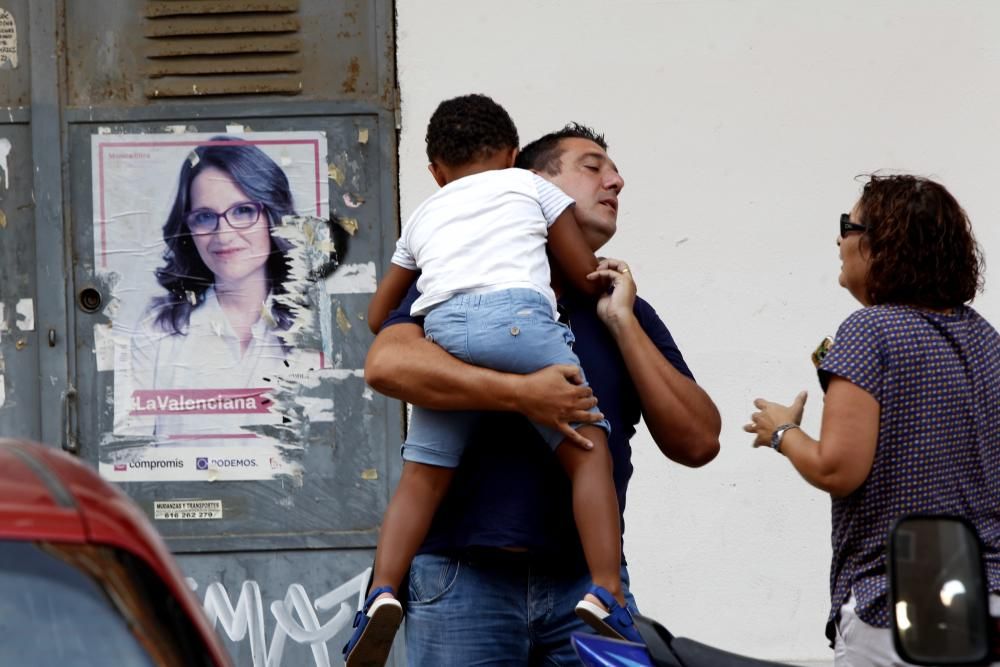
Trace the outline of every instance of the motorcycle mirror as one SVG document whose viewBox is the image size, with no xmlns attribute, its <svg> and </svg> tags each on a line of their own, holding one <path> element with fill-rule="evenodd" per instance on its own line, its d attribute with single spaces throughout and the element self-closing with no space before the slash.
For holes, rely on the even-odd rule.
<svg viewBox="0 0 1000 667">
<path fill-rule="evenodd" d="M 980 665 L 989 662 L 991 647 L 989 603 L 979 540 L 972 526 L 962 518 L 937 516 L 909 516 L 898 520 L 890 531 L 888 568 L 893 636 L 896 651 L 905 661 L 920 665 Z"/>
</svg>

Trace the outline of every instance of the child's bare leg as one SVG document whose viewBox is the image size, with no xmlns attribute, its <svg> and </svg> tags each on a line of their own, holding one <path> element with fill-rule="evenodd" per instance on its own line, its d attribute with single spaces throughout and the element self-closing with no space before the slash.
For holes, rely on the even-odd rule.
<svg viewBox="0 0 1000 667">
<path fill-rule="evenodd" d="M 384 515 L 377 545 L 372 585 L 372 590 L 389 585 L 397 593 L 414 556 L 428 533 L 431 522 L 454 476 L 455 469 L 406 461 L 397 488 L 391 499 Z"/>
<path fill-rule="evenodd" d="M 555 451 L 572 484 L 573 507 L 575 520 L 593 583 L 608 590 L 624 608 L 625 602 L 621 582 L 621 536 L 620 513 L 612 475 L 613 466 L 605 431 L 595 426 L 582 426 L 578 431 L 595 444 L 592 450 L 584 450 L 568 441 L 563 441 Z M 597 604 L 601 604 L 596 598 L 588 594 L 587 599 Z"/>
</svg>

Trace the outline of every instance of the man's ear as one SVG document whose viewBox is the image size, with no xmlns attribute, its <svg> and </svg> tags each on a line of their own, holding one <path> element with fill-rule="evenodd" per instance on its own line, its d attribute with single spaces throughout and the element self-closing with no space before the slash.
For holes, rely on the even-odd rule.
<svg viewBox="0 0 1000 667">
<path fill-rule="evenodd" d="M 448 182 L 446 175 L 441 166 L 434 162 L 432 162 L 428 165 L 428 169 L 434 178 L 439 187 L 444 187 Z"/>
</svg>

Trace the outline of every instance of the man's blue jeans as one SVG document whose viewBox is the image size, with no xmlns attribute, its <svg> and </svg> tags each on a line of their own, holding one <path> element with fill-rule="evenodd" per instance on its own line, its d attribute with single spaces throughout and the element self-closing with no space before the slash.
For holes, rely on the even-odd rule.
<svg viewBox="0 0 1000 667">
<path fill-rule="evenodd" d="M 525 554 L 493 550 L 458 558 L 428 554 L 418 555 L 411 565 L 405 623 L 407 664 L 417 667 L 442 667 L 554 665 L 580 665 L 568 640 L 572 632 L 593 632 L 574 614 L 574 608 L 592 583 L 586 568 L 575 568 L 570 575 L 560 563 L 540 564 Z M 635 601 L 628 589 L 628 573 L 623 565 L 621 575 L 629 610 L 636 613 Z"/>
</svg>

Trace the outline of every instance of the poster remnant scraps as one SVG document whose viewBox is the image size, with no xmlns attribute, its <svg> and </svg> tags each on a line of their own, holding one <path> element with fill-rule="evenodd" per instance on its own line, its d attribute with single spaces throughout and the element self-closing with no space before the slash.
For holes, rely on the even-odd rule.
<svg viewBox="0 0 1000 667">
<path fill-rule="evenodd" d="M 7 69 L 14 69 L 18 67 L 18 50 L 17 29 L 15 19 L 10 11 L 0 7 L 0 70 Z"/>
<path fill-rule="evenodd" d="M 0 171 L 2 171 L 2 180 L 4 190 L 9 189 L 9 177 L 8 158 L 13 148 L 11 142 L 6 138 L 0 138 Z"/>
<path fill-rule="evenodd" d="M 303 470 L 286 455 L 303 444 L 280 427 L 301 420 L 306 410 L 296 402 L 305 381 L 325 369 L 333 353 L 329 306 L 324 279 L 337 265 L 330 237 L 325 135 L 320 132 L 296 132 L 248 133 L 237 136 L 201 133 L 99 134 L 92 136 L 93 197 L 95 260 L 100 278 L 115 286 L 113 323 L 114 421 L 112 432 L 101 439 L 100 474 L 115 481 L 212 481 L 269 479 L 284 475 L 300 476 Z M 308 415 L 332 420 L 332 398 L 319 410 L 310 397 Z"/>
</svg>

